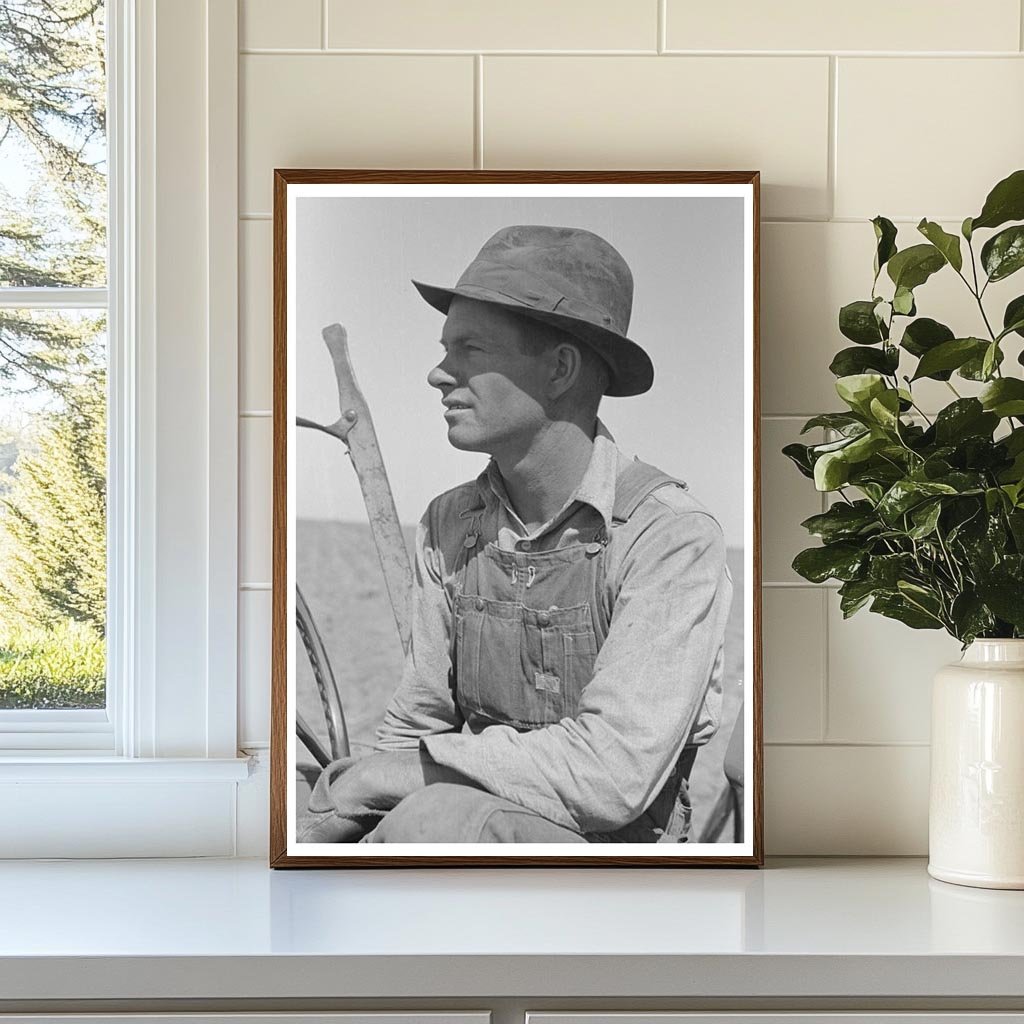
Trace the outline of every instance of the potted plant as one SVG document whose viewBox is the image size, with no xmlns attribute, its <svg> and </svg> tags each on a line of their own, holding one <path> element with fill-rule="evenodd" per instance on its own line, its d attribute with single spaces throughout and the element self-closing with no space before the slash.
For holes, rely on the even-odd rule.
<svg viewBox="0 0 1024 1024">
<path fill-rule="evenodd" d="M 824 444 L 789 444 L 783 451 L 818 490 L 834 496 L 827 510 L 801 524 L 823 543 L 800 552 L 793 561 L 795 572 L 814 583 L 836 578 L 844 618 L 866 607 L 915 629 L 944 629 L 964 645 L 961 661 L 938 672 L 933 689 L 929 872 L 944 880 L 984 886 L 1024 888 L 1024 384 L 1019 337 L 1024 337 L 1024 293 L 1010 300 L 998 318 L 985 302 L 987 289 L 1024 266 L 1024 171 L 1019 169 L 992 188 L 979 215 L 963 220 L 959 236 L 924 218 L 916 228 L 924 240 L 899 249 L 895 224 L 880 215 L 872 220 L 876 241 L 871 296 L 841 307 L 838 328 L 851 345 L 837 352 L 830 365 L 844 410 L 813 416 L 802 429 L 825 428 Z M 914 291 L 936 273 L 956 274 L 977 303 L 978 323 L 971 331 L 919 315 Z M 926 415 L 914 391 L 923 379 L 942 382 L 951 400 L 933 416 Z"/>
</svg>

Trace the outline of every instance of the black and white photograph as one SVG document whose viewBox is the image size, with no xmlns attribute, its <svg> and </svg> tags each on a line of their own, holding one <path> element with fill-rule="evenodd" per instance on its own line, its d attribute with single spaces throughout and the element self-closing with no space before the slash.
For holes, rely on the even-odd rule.
<svg viewBox="0 0 1024 1024">
<path fill-rule="evenodd" d="M 278 171 L 275 202 L 274 637 L 272 864 L 357 866 L 451 864 L 758 864 L 761 860 L 759 561 L 757 498 L 757 172 L 602 173 Z"/>
</svg>

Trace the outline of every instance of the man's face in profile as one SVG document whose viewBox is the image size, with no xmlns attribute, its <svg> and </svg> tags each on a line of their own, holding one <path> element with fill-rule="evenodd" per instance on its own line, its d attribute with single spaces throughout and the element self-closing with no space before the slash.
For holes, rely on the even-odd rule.
<svg viewBox="0 0 1024 1024">
<path fill-rule="evenodd" d="M 545 406 L 549 359 L 525 345 L 531 322 L 490 304 L 456 295 L 451 301 L 441 338 L 445 357 L 428 373 L 427 382 L 441 392 L 450 443 L 457 449 L 489 453 L 526 446 L 548 420 Z"/>
</svg>

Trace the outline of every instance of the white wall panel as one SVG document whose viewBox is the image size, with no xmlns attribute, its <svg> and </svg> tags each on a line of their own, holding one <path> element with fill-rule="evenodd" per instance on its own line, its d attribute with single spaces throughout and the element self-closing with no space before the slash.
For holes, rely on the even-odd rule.
<svg viewBox="0 0 1024 1024">
<path fill-rule="evenodd" d="M 247 417 L 242 419 L 240 433 L 240 501 L 239 534 L 240 556 L 240 584 L 269 584 L 271 577 L 272 498 L 272 421 L 270 417 Z"/>
<path fill-rule="evenodd" d="M 890 216 L 956 220 L 979 213 L 985 194 L 996 181 L 1021 166 L 1024 149 L 1024 60 L 943 57 L 898 59 L 854 58 L 838 60 L 836 216 L 870 217 L 883 210 Z M 887 132 L 884 127 L 895 117 L 900 127 Z"/>
<path fill-rule="evenodd" d="M 924 855 L 927 851 L 929 749 L 924 746 L 847 746 L 796 745 L 765 748 L 765 847 L 771 855 Z"/>
<path fill-rule="evenodd" d="M 287 0 L 286 6 L 279 0 L 240 0 L 239 11 L 239 25 L 240 45 L 244 48 L 300 48 L 319 49 L 322 41 L 322 0 Z"/>
<path fill-rule="evenodd" d="M 885 0 L 862 0 L 855 5 L 829 4 L 825 9 L 818 0 L 787 0 L 770 4 L 752 4 L 747 0 L 721 0 L 715 3 L 696 3 L 691 0 L 667 0 L 667 41 L 669 49 L 757 50 L 897 51 L 974 50 L 1009 51 L 1018 48 L 1019 0 L 987 0 L 982 6 L 932 0 L 907 0 L 897 5 Z"/>
<path fill-rule="evenodd" d="M 272 310 L 273 305 L 272 276 L 272 223 L 268 220 L 245 220 L 240 223 L 240 256 L 239 361 L 240 387 L 239 406 L 241 411 L 270 411 L 272 404 L 272 375 L 273 371 Z"/>
<path fill-rule="evenodd" d="M 820 588 L 808 587 L 765 588 L 762 596 L 763 626 L 764 737 L 766 742 L 814 742 L 822 740 L 826 634 L 825 601 L 827 595 Z"/>
<path fill-rule="evenodd" d="M 477 0 L 446 0 L 441 17 L 437 4 L 426 4 L 419 0 L 328 0 L 328 43 L 331 48 L 538 50 L 655 50 L 657 41 L 658 0 L 561 0 L 556 5 L 546 0 L 517 0 L 516 4 L 482 3 Z"/>
<path fill-rule="evenodd" d="M 763 213 L 770 216 L 824 216 L 827 210 L 828 61 L 820 57 L 770 59 L 681 57 L 485 57 L 483 73 L 483 155 L 487 168 L 604 168 L 761 169 Z"/>
<path fill-rule="evenodd" d="M 274 167 L 467 167 L 473 164 L 473 59 L 469 57 L 440 57 L 304 55 L 245 55 L 240 60 L 241 142 L 241 212 L 271 212 Z"/>
</svg>

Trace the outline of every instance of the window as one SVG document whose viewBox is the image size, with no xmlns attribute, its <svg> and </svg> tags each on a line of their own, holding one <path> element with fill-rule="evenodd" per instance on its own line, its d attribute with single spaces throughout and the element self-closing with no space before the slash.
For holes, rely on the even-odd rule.
<svg viewBox="0 0 1024 1024">
<path fill-rule="evenodd" d="M 5 0 L 0 10 L 0 218 L 0 726 L 27 746 L 56 731 L 62 745 L 112 747 L 107 698 L 107 298 L 107 57 L 105 0 Z"/>
<path fill-rule="evenodd" d="M 237 2 L 231 0 L 56 0 L 0 0 L 0 34 L 11 30 L 15 14 L 41 16 L 40 28 L 72 37 L 69 18 L 89 9 L 105 30 L 103 132 L 79 136 L 67 148 L 107 176 L 107 252 L 97 243 L 90 257 L 74 219 L 52 205 L 47 216 L 55 253 L 50 270 L 70 263 L 66 279 L 0 276 L 0 315 L 34 322 L 37 335 L 57 339 L 55 323 L 89 355 L 75 367 L 106 372 L 106 690 L 102 703 L 95 688 L 72 707 L 7 708 L 0 717 L 0 857 L 228 855 L 234 851 L 238 788 L 249 769 L 236 750 L 237 574 Z M 11 100 L 6 36 L 0 42 L 0 117 L 19 109 Z M 80 535 L 71 551 L 77 558 L 92 553 L 91 578 L 104 578 L 102 547 Z M 26 173 L 0 164 L 0 182 L 11 194 L 28 187 Z M 2 198 L 0 223 L 25 215 L 25 204 Z M 95 661 L 75 647 L 73 672 L 98 674 Z M 60 86 L 40 75 L 32 84 L 51 99 L 61 97 Z M 60 179 L 70 202 L 80 200 L 81 185 Z M 86 435 L 100 423 L 96 416 L 73 425 Z M 0 269 L 17 249 L 0 244 Z M 12 420 L 12 433 L 33 413 L 31 409 Z M 40 810 L 60 805 L 60 822 Z M 12 451 L 0 438 L 0 464 Z M 67 88 L 63 101 L 84 103 Z M 68 572 L 79 581 L 87 577 L 80 567 Z"/>
</svg>

